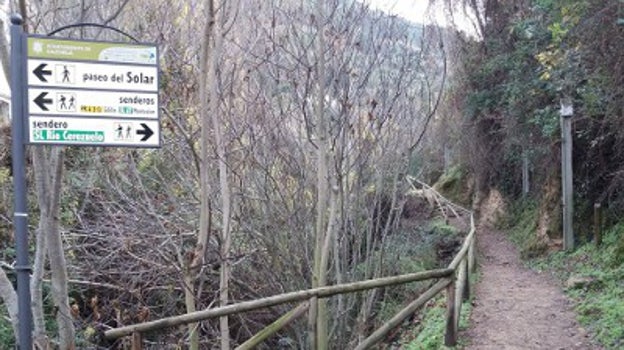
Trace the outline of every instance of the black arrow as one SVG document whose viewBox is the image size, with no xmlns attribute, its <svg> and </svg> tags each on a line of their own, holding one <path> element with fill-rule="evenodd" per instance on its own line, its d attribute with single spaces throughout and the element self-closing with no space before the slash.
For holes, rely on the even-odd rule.
<svg viewBox="0 0 624 350">
<path fill-rule="evenodd" d="M 42 82 L 48 82 L 46 78 L 44 77 L 47 76 L 52 75 L 52 71 L 50 70 L 46 70 L 44 69 L 48 66 L 47 65 L 46 63 L 42 63 L 36 67 L 33 71 L 33 72 L 38 79 Z"/>
<path fill-rule="evenodd" d="M 48 111 L 49 110 L 47 106 L 45 105 L 49 104 L 53 104 L 53 100 L 45 97 L 49 94 L 46 92 L 41 92 L 34 100 L 35 104 L 42 110 L 44 111 Z"/>
<path fill-rule="evenodd" d="M 135 132 L 139 135 L 143 135 L 143 136 L 140 141 L 145 141 L 149 139 L 154 133 L 145 123 L 140 123 L 143 129 L 142 130 L 138 130 Z"/>
</svg>

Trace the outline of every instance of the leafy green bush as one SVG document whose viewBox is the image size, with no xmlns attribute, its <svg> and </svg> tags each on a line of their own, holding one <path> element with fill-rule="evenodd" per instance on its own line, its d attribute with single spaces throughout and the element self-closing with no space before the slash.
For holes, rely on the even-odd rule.
<svg viewBox="0 0 624 350">
<path fill-rule="evenodd" d="M 434 236 L 439 236 L 443 237 L 445 236 L 456 235 L 458 232 L 456 228 L 446 223 L 442 220 L 436 220 L 430 223 L 429 227 L 428 232 Z"/>
<path fill-rule="evenodd" d="M 469 204 L 471 193 L 467 190 L 468 186 L 466 184 L 467 178 L 466 173 L 460 164 L 449 168 L 444 174 L 443 173 L 433 186 L 437 190 L 447 198 L 456 203 L 459 203 L 465 205 Z"/>
</svg>

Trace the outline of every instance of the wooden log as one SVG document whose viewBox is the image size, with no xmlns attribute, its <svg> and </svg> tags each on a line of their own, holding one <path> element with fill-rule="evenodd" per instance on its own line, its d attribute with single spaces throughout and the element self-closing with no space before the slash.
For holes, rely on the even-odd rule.
<svg viewBox="0 0 624 350">
<path fill-rule="evenodd" d="M 420 185 L 426 190 L 434 194 L 435 197 L 439 198 L 444 201 L 446 205 L 450 207 L 457 208 L 467 213 L 471 213 L 471 211 L 457 204 L 450 201 L 428 184 L 413 177 L 408 175 L 406 178 L 413 189 L 417 189 L 413 182 L 416 182 Z M 454 215 L 457 217 L 461 216 L 454 211 Z"/>
<path fill-rule="evenodd" d="M 293 321 L 305 314 L 309 307 L 309 302 L 304 302 L 299 305 L 278 319 L 236 348 L 235 350 L 248 350 L 254 348 L 274 334 L 288 325 Z"/>
<path fill-rule="evenodd" d="M 452 279 L 446 278 L 439 281 L 407 306 L 396 314 L 368 337 L 358 344 L 355 350 L 360 350 L 369 349 L 384 339 L 387 334 L 398 326 L 407 318 L 413 314 L 419 308 L 452 283 Z"/>
<path fill-rule="evenodd" d="M 413 282 L 448 277 L 453 273 L 453 269 L 438 269 L 421 272 L 381 278 L 305 290 L 292 292 L 244 302 L 211 309 L 202 310 L 177 316 L 168 317 L 157 320 L 112 329 L 105 332 L 105 338 L 112 339 L 127 336 L 135 332 L 146 332 L 201 321 L 212 318 L 255 310 L 285 303 L 307 300 L 313 297 L 325 298 L 336 295 Z"/>
<path fill-rule="evenodd" d="M 447 286 L 446 290 L 447 296 L 447 304 L 446 321 L 445 344 L 447 346 L 455 346 L 457 342 L 457 327 L 455 307 L 455 283 L 453 282 Z"/>
</svg>

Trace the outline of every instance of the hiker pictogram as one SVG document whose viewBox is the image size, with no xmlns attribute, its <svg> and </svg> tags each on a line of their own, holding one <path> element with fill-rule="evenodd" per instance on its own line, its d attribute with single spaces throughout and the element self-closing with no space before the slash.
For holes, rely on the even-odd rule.
<svg viewBox="0 0 624 350">
<path fill-rule="evenodd" d="M 121 140 L 125 141 L 128 140 L 132 140 L 133 135 L 132 131 L 133 131 L 131 123 L 116 123 L 115 126 L 115 140 Z"/>
<path fill-rule="evenodd" d="M 66 84 L 75 84 L 75 66 L 68 64 L 57 64 L 55 67 L 56 82 Z"/>
<path fill-rule="evenodd" d="M 57 111 L 62 112 L 76 112 L 76 97 L 74 93 L 69 93 L 65 92 L 63 93 L 56 93 L 56 107 Z"/>
</svg>

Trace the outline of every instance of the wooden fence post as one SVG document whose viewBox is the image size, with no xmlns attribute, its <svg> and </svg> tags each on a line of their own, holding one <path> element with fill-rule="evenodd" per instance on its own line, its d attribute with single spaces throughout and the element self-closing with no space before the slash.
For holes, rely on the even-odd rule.
<svg viewBox="0 0 624 350">
<path fill-rule="evenodd" d="M 448 285 L 446 289 L 447 299 L 446 325 L 445 342 L 445 346 L 455 346 L 457 342 L 457 324 L 456 320 L 455 299 L 455 286 L 456 282 L 454 281 Z"/>
<path fill-rule="evenodd" d="M 596 247 L 600 247 L 600 246 L 602 242 L 602 212 L 601 203 L 595 203 L 594 206 L 594 238 L 596 246 Z"/>
<path fill-rule="evenodd" d="M 132 335 L 131 345 L 131 349 L 134 350 L 142 350 L 142 336 L 140 332 L 134 332 Z"/>
<path fill-rule="evenodd" d="M 476 232 L 475 232 L 470 243 L 468 253 L 468 264 L 470 273 L 475 273 L 476 271 L 476 259 L 475 252 Z"/>
<path fill-rule="evenodd" d="M 314 296 L 309 299 L 308 320 L 308 339 L 309 345 L 311 349 L 317 349 L 317 325 L 316 321 L 318 313 L 318 297 Z"/>
<path fill-rule="evenodd" d="M 465 271 L 464 276 L 465 280 L 464 282 L 463 297 L 463 301 L 466 301 L 470 299 L 471 292 L 470 279 L 470 270 L 468 261 L 469 259 L 469 254 L 466 258 L 465 262 L 463 265 Z"/>
<path fill-rule="evenodd" d="M 454 309 L 455 313 L 454 319 L 456 324 L 455 326 L 456 331 L 458 330 L 459 322 L 461 314 L 461 311 L 466 278 L 465 274 L 467 262 L 464 255 L 459 265 L 456 269 L 456 278 L 455 283 L 456 283 L 454 304 L 455 303 Z"/>
</svg>

